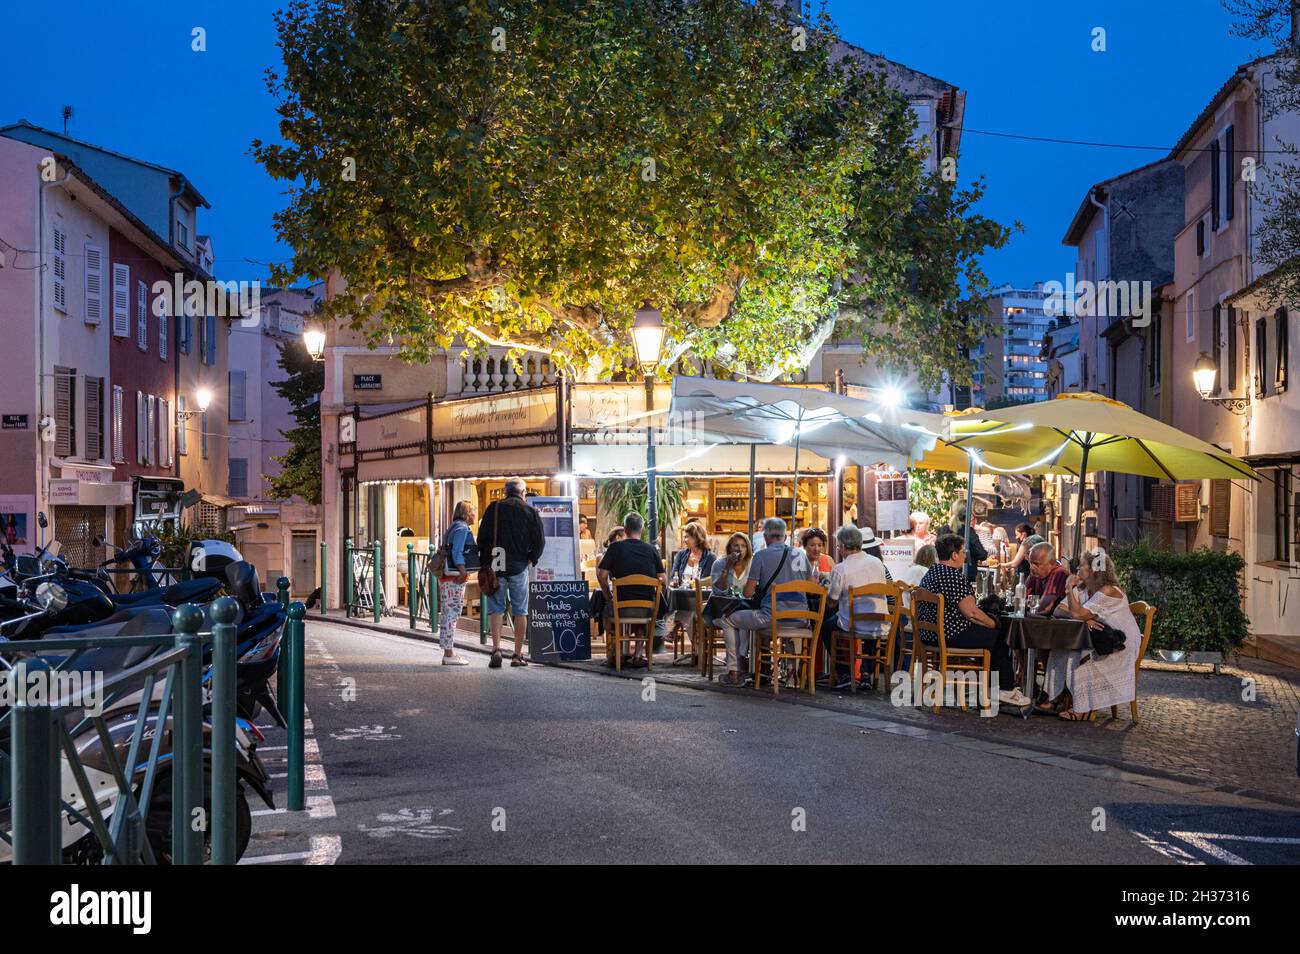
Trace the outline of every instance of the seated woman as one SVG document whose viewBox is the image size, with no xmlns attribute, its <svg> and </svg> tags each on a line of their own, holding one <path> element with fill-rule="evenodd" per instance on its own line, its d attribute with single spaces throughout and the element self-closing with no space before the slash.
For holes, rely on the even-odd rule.
<svg viewBox="0 0 1300 954">
<path fill-rule="evenodd" d="M 1135 698 L 1136 664 L 1142 641 L 1142 634 L 1130 609 L 1127 596 L 1118 585 L 1113 561 L 1102 548 L 1084 553 L 1078 576 L 1071 576 L 1067 582 L 1068 612 L 1074 618 L 1088 621 L 1095 630 L 1107 625 L 1125 635 L 1125 647 L 1104 656 L 1089 651 L 1053 651 L 1049 657 L 1044 688 L 1048 702 L 1039 710 L 1057 713 L 1062 718 L 1074 721 L 1087 719 L 1090 712 L 1130 702 Z"/>
<path fill-rule="evenodd" d="M 828 577 L 835 563 L 827 553 L 827 536 L 820 528 L 812 527 L 803 531 L 800 537 L 800 545 L 803 549 L 808 559 L 809 564 L 819 577 Z M 823 583 L 828 582 L 824 578 Z"/>
<path fill-rule="evenodd" d="M 693 587 L 695 579 L 710 579 L 715 563 L 715 556 L 710 547 L 707 532 L 702 524 L 693 521 L 683 526 L 681 536 L 682 548 L 674 555 L 670 576 L 670 586 L 675 587 Z M 674 625 L 689 631 L 694 617 L 694 610 L 677 610 L 674 614 Z"/>
<path fill-rule="evenodd" d="M 729 538 L 724 558 L 714 562 L 712 577 L 712 591 L 716 594 L 740 594 L 748 578 L 748 574 L 753 554 L 752 542 L 749 536 L 741 532 L 736 532 Z"/>
<path fill-rule="evenodd" d="M 916 551 L 913 564 L 905 572 L 901 581 L 913 587 L 918 586 L 928 570 L 937 561 L 937 552 L 934 544 L 926 544 Z"/>
</svg>

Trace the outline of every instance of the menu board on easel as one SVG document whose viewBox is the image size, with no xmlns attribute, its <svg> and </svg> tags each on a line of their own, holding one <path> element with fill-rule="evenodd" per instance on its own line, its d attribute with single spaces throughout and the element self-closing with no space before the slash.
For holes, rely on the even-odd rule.
<svg viewBox="0 0 1300 954">
<path fill-rule="evenodd" d="M 570 496 L 562 497 L 538 497 L 530 498 L 529 503 L 538 511 L 542 521 L 545 539 L 544 551 L 531 575 L 533 581 L 578 580 L 582 578 L 580 567 L 580 549 L 578 541 L 578 498 Z"/>
<path fill-rule="evenodd" d="M 908 479 L 906 475 L 890 471 L 877 471 L 873 469 L 865 473 L 866 480 L 864 505 L 860 510 L 866 526 L 871 526 L 877 531 L 905 531 L 909 525 Z"/>
</svg>

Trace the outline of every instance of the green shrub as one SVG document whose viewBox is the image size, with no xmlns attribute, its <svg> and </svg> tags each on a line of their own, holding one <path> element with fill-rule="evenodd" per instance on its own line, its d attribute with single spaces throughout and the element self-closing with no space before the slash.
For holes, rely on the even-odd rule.
<svg viewBox="0 0 1300 954">
<path fill-rule="evenodd" d="M 1229 653 L 1243 642 L 1248 633 L 1249 621 L 1242 608 L 1241 580 L 1245 565 L 1241 554 L 1203 549 L 1181 554 L 1153 548 L 1146 540 L 1117 547 L 1112 551 L 1121 585 L 1131 601 L 1145 601 L 1157 606 L 1150 648 Z"/>
<path fill-rule="evenodd" d="M 170 526 L 161 530 L 157 535 L 161 546 L 160 565 L 170 568 L 179 568 L 183 566 L 185 553 L 190 542 L 195 540 L 216 539 L 235 544 L 235 535 L 228 531 L 217 531 L 185 523 L 178 526 Z"/>
</svg>

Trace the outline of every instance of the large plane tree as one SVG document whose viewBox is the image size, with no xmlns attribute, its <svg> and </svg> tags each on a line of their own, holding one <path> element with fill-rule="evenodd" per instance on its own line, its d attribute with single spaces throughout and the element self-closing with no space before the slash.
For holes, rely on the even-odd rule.
<svg viewBox="0 0 1300 954">
<path fill-rule="evenodd" d="M 414 361 L 459 340 L 549 351 L 560 364 L 619 366 L 632 353 L 628 328 L 638 306 L 653 302 L 669 327 L 666 361 L 687 353 L 763 379 L 798 365 L 829 336 L 861 336 L 867 356 L 936 384 L 943 374 L 968 375 L 964 349 L 982 338 L 979 301 L 988 286 L 977 258 L 1006 239 L 1006 229 L 971 211 L 981 191 L 925 169 L 909 103 L 858 57 L 836 54 L 836 31 L 826 12 L 794 14 L 775 0 L 449 0 L 297 0 L 276 16 L 285 68 L 267 79 L 279 102 L 281 142 L 253 144 L 269 174 L 288 183 L 288 205 L 276 218 L 278 232 L 295 253 L 275 277 L 282 283 L 337 271 L 347 290 L 329 303 L 325 314 L 363 327 L 372 343 L 395 343 Z"/>
</svg>

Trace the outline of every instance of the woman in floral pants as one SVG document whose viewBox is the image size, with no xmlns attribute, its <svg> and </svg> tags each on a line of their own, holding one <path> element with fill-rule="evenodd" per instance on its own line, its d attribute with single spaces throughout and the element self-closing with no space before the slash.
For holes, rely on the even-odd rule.
<svg viewBox="0 0 1300 954">
<path fill-rule="evenodd" d="M 443 575 L 439 578 L 439 639 L 444 652 L 443 665 L 463 666 L 469 664 L 468 660 L 455 654 L 454 639 L 455 628 L 464 606 L 466 585 L 470 569 L 477 569 L 479 565 L 476 542 L 470 527 L 476 516 L 475 507 L 468 501 L 461 500 L 456 504 L 451 525 L 445 538 L 446 556 Z"/>
</svg>

